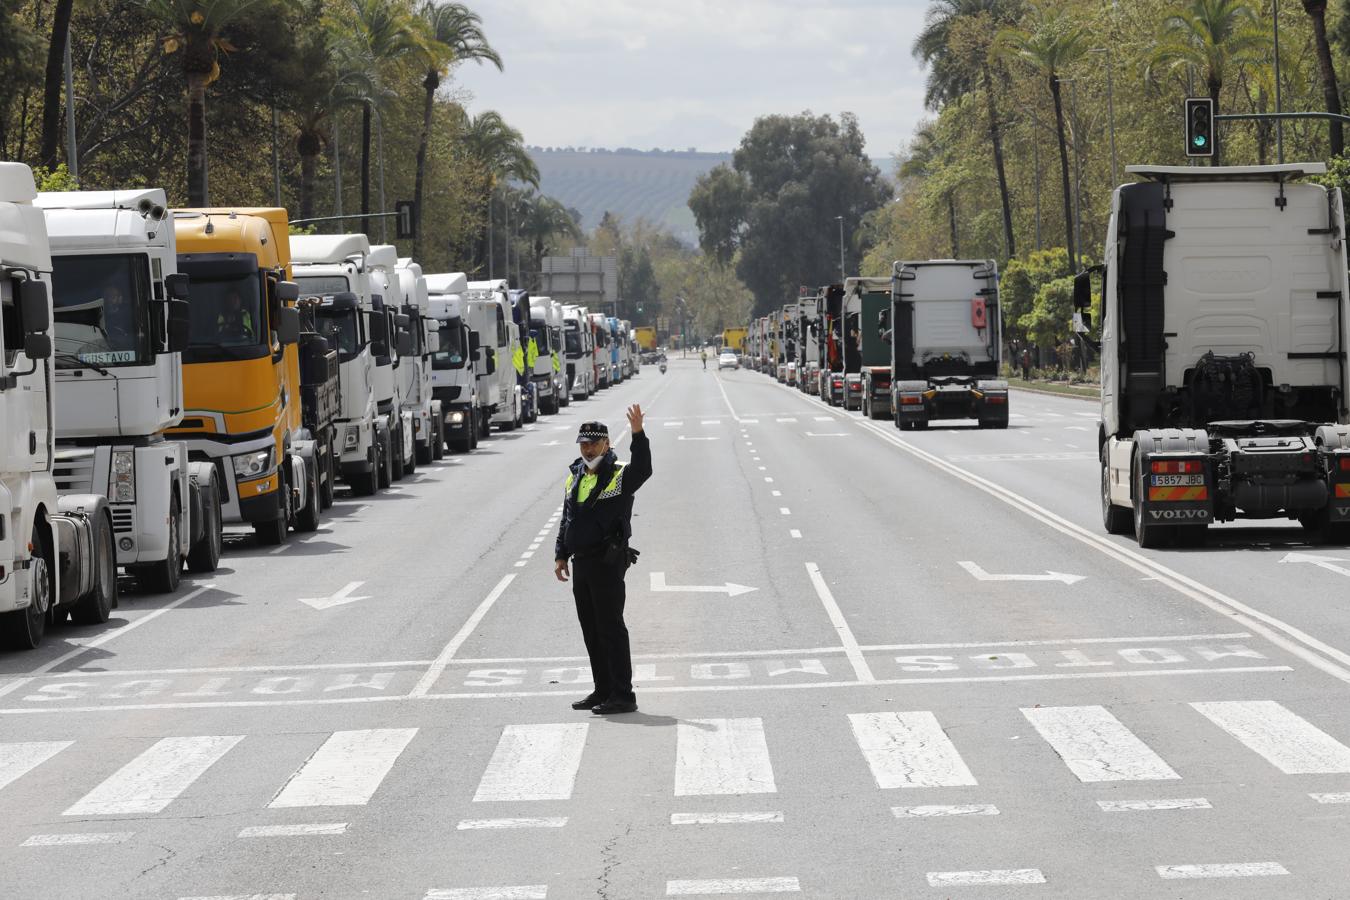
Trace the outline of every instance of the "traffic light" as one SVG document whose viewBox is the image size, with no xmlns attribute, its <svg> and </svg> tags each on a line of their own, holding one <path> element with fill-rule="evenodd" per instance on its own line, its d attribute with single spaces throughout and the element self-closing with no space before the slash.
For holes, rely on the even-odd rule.
<svg viewBox="0 0 1350 900">
<path fill-rule="evenodd" d="M 1214 111 L 1214 101 L 1210 98 L 1186 98 L 1185 106 L 1186 156 L 1191 157 L 1213 157 L 1215 153 Z"/>
</svg>

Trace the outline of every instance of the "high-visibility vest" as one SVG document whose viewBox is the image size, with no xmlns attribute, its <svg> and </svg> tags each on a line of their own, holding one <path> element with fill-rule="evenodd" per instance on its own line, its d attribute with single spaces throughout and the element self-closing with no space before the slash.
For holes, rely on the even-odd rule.
<svg viewBox="0 0 1350 900">
<path fill-rule="evenodd" d="M 526 353 L 526 365 L 533 371 L 539 354 L 536 340 L 532 336 L 528 343 Z"/>
<path fill-rule="evenodd" d="M 621 462 L 616 462 L 614 474 L 598 499 L 603 500 L 621 495 L 623 474 L 626 464 Z M 577 494 L 577 501 L 582 503 L 586 501 L 598 482 L 598 475 L 593 472 L 587 471 L 582 477 Z M 570 470 L 565 482 L 565 497 L 570 496 L 573 488 L 575 476 Z"/>
<path fill-rule="evenodd" d="M 525 372 L 525 364 L 524 355 L 519 345 L 517 343 L 513 349 L 513 365 L 518 375 L 523 375 Z"/>
<path fill-rule="evenodd" d="M 559 354 L 555 351 L 551 354 L 552 358 L 553 369 L 555 373 L 561 372 L 561 363 Z"/>
</svg>

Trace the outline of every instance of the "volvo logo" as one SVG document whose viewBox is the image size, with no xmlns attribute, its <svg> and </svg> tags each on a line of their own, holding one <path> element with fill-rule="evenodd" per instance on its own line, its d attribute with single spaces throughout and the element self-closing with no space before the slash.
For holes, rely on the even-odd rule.
<svg viewBox="0 0 1350 900">
<path fill-rule="evenodd" d="M 1209 519 L 1209 512 L 1204 509 L 1193 509 L 1151 509 L 1147 511 L 1154 520 L 1184 520 Z"/>
</svg>

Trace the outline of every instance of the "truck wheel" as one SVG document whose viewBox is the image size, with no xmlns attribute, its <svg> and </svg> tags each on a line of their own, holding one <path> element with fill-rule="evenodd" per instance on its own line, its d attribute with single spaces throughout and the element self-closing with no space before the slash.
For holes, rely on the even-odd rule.
<svg viewBox="0 0 1350 900">
<path fill-rule="evenodd" d="M 1108 534 L 1117 535 L 1127 535 L 1133 533 L 1133 518 L 1128 509 L 1114 505 L 1110 500 L 1109 481 L 1109 468 L 1104 463 L 1101 468 L 1101 499 L 1104 528 Z"/>
<path fill-rule="evenodd" d="M 1171 536 L 1169 527 L 1146 521 L 1144 517 L 1144 504 L 1142 500 L 1145 488 L 1137 455 L 1132 465 L 1132 482 L 1135 488 L 1135 495 L 1133 503 L 1133 518 L 1136 541 L 1141 548 L 1154 548 L 1164 546 Z"/>
<path fill-rule="evenodd" d="M 134 567 L 133 573 L 140 589 L 152 593 L 171 593 L 176 591 L 179 585 L 183 566 L 183 560 L 179 545 L 182 523 L 181 509 L 178 497 L 174 495 L 171 501 L 168 532 L 168 549 L 166 559 L 155 563 Z"/>
<path fill-rule="evenodd" d="M 352 476 L 349 480 L 353 493 L 359 496 L 371 496 L 376 493 L 378 486 L 378 473 L 379 461 L 375 446 L 373 442 L 367 454 L 367 459 L 369 467 L 367 472 Z"/>
<path fill-rule="evenodd" d="M 405 460 L 401 423 L 397 435 L 391 431 L 390 437 L 391 447 L 391 476 L 393 481 L 401 481 L 407 473 Z"/>
<path fill-rule="evenodd" d="M 8 648 L 19 650 L 35 649 L 40 645 L 46 629 L 46 624 L 53 601 L 53 587 L 47 549 L 39 531 L 35 528 L 31 540 L 34 547 L 40 548 L 39 553 L 32 558 L 30 571 L 33 582 L 33 599 L 28 607 L 3 614 L 0 618 L 0 635 Z"/>
<path fill-rule="evenodd" d="M 289 499 L 289 488 L 286 481 L 284 469 L 278 469 L 278 495 L 282 508 L 278 513 L 277 517 L 268 521 L 253 523 L 253 529 L 258 543 L 267 546 L 278 546 L 286 542 L 289 529 L 288 515 Z"/>
<path fill-rule="evenodd" d="M 82 598 L 71 611 L 71 618 L 76 624 L 89 625 L 106 623 L 117 600 L 117 574 L 116 553 L 113 530 L 110 518 L 105 513 L 94 517 L 92 539 L 94 550 L 94 584 L 89 594 Z"/>
<path fill-rule="evenodd" d="M 387 434 L 381 435 L 377 430 L 375 440 L 378 478 L 376 486 L 380 489 L 388 488 L 392 483 L 392 438 Z"/>
<path fill-rule="evenodd" d="M 321 516 L 319 494 L 319 481 L 317 471 L 317 464 L 311 460 L 305 460 L 306 484 L 306 501 L 296 518 L 296 531 L 309 533 L 316 531 L 320 524 Z"/>
<path fill-rule="evenodd" d="M 430 465 L 435 459 L 435 445 L 437 436 L 434 428 L 426 441 L 420 442 L 415 442 L 415 460 L 418 465 Z"/>
<path fill-rule="evenodd" d="M 444 419 L 438 419 L 435 424 L 434 429 L 433 460 L 438 461 L 443 459 L 447 451 L 444 429 Z"/>
<path fill-rule="evenodd" d="M 201 539 L 190 550 L 187 560 L 188 570 L 197 574 L 216 571 L 222 550 L 223 538 L 223 526 L 217 485 L 213 474 L 206 484 L 201 487 L 202 493 L 203 529 Z"/>
<path fill-rule="evenodd" d="M 861 410 L 866 418 L 873 419 L 871 405 L 869 399 L 865 396 L 861 402 Z"/>
</svg>

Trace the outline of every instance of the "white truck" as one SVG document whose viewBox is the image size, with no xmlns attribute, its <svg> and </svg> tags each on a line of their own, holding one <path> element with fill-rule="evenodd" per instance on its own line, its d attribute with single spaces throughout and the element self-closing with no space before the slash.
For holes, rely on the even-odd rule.
<svg viewBox="0 0 1350 900">
<path fill-rule="evenodd" d="M 590 320 L 594 341 L 594 358 L 596 374 L 597 388 L 602 389 L 607 388 L 616 383 L 611 363 L 610 336 L 609 319 L 600 313 L 588 313 L 586 317 Z"/>
<path fill-rule="evenodd" d="M 535 387 L 540 413 L 547 415 L 556 415 L 563 404 L 564 391 L 559 390 L 555 361 L 556 352 L 554 325 L 559 313 L 553 309 L 554 304 L 549 296 L 531 296 L 530 301 L 530 327 L 529 340 L 533 340 L 535 353 L 530 378 Z"/>
<path fill-rule="evenodd" d="M 406 355 L 413 349 L 408 332 L 411 323 L 408 317 L 398 312 L 400 287 L 397 271 L 397 249 L 392 245 L 373 245 L 368 259 L 371 276 L 371 305 L 366 310 L 375 364 L 375 387 L 377 414 L 386 420 L 390 436 L 391 466 L 384 486 L 401 479 L 416 467 L 413 425 L 413 414 L 406 408 L 404 395 L 405 379 L 403 370 Z"/>
<path fill-rule="evenodd" d="M 420 266 L 410 258 L 399 258 L 397 271 L 401 289 L 401 312 L 409 318 L 408 333 L 411 339 L 411 352 L 404 355 L 403 392 L 405 408 L 413 415 L 413 431 L 418 465 L 426 465 L 443 458 L 445 445 L 441 402 L 433 396 L 431 380 L 433 354 L 439 345 L 439 326 L 429 315 L 429 291 Z"/>
<path fill-rule="evenodd" d="M 180 424 L 184 413 L 182 353 L 189 339 L 190 312 L 187 300 L 187 276 L 178 273 L 174 224 L 166 212 L 164 190 L 40 193 L 35 204 L 43 209 L 51 248 L 55 351 L 54 408 L 56 437 L 54 475 L 60 493 L 106 493 L 117 543 L 117 563 L 134 576 L 143 591 L 177 591 L 185 559 L 193 572 L 215 571 L 223 545 L 222 487 L 211 461 L 191 461 L 185 441 L 164 438 L 164 430 Z"/>
<path fill-rule="evenodd" d="M 549 313 L 548 320 L 550 336 L 550 349 L 552 373 L 555 385 L 555 390 L 561 407 L 569 407 L 571 400 L 571 395 L 567 378 L 564 357 L 564 345 L 563 326 L 565 314 L 563 304 L 545 297 L 549 304 Z"/>
<path fill-rule="evenodd" d="M 464 273 L 440 273 L 425 275 L 429 293 L 428 315 L 437 328 L 438 344 L 431 361 L 431 382 L 433 395 L 441 405 L 445 439 L 449 450 L 466 453 L 476 448 L 488 417 L 479 398 L 479 382 L 476 369 L 479 364 L 479 335 L 470 328 L 466 299 L 468 280 Z"/>
<path fill-rule="evenodd" d="M 31 170 L 24 164 L 0 162 L 0 520 L 5 525 L 0 534 L 0 641 L 17 650 L 38 647 L 49 622 L 70 615 L 79 623 L 105 623 L 117 602 L 116 557 L 113 524 L 106 497 L 97 493 L 59 496 L 52 469 L 55 454 L 52 415 L 52 308 L 50 296 L 51 260 L 43 213 L 33 203 L 37 194 Z"/>
<path fill-rule="evenodd" d="M 294 236 L 290 240 L 293 276 L 302 297 L 318 299 L 317 315 L 322 332 L 339 354 L 341 413 L 337 426 L 341 441 L 340 469 L 342 477 L 358 495 L 374 495 L 385 481 L 380 472 L 391 473 L 390 437 L 386 419 L 377 419 L 374 378 L 374 363 L 365 311 L 370 307 L 369 242 L 364 234 Z"/>
<path fill-rule="evenodd" d="M 584 306 L 565 306 L 563 316 L 563 350 L 565 361 L 565 375 L 571 399 L 587 400 L 595 391 L 594 338 Z"/>
<path fill-rule="evenodd" d="M 1350 346 L 1350 295 L 1343 200 L 1339 190 L 1300 180 L 1326 171 L 1322 163 L 1265 166 L 1215 167 L 1132 166 L 1126 170 L 1141 180 L 1115 190 L 1105 243 L 1101 341 L 1102 400 L 1099 439 L 1103 520 L 1108 533 L 1133 535 L 1143 547 L 1203 542 L 1209 524 L 1242 518 L 1298 520 L 1313 535 L 1337 544 L 1350 541 L 1350 382 L 1346 354 Z M 1074 303 L 1081 316 L 1090 318 L 1090 270 L 1075 279 Z"/>
<path fill-rule="evenodd" d="M 500 280 L 469 282 L 465 295 L 469 310 L 470 326 L 478 336 L 483 365 L 479 370 L 479 397 L 485 399 L 488 412 L 486 427 L 496 423 L 504 430 L 513 430 L 522 424 L 522 395 L 513 364 L 513 352 L 519 341 L 519 334 L 513 321 L 507 281 Z"/>
<path fill-rule="evenodd" d="M 926 428 L 930 421 L 942 419 L 976 419 L 980 428 L 1006 429 L 1009 421 L 1008 384 L 1001 374 L 1002 339 L 997 266 L 993 260 L 896 261 L 892 269 L 889 305 L 879 325 L 890 343 L 891 408 L 897 428 Z M 845 354 L 855 345 L 846 317 Z M 870 344 L 871 334 L 861 334 L 864 347 Z M 875 327 L 865 315 L 864 329 Z M 846 283 L 846 304 L 852 295 Z"/>
</svg>

